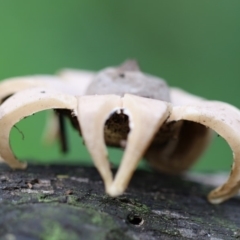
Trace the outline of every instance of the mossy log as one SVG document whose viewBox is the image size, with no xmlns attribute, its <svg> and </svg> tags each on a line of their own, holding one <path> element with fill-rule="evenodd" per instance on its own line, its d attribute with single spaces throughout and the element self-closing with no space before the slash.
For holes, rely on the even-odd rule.
<svg viewBox="0 0 240 240">
<path fill-rule="evenodd" d="M 26 171 L 14 171 L 1 164 L 0 171 L 0 205 L 0 239 L 7 240 L 32 240 L 36 239 L 49 240 L 76 240 L 74 239 L 99 240 L 103 239 L 110 240 L 131 240 L 178 239 L 201 239 L 224 240 L 240 238 L 240 200 L 236 198 L 219 205 L 212 205 L 207 202 L 206 196 L 210 188 L 205 186 L 178 178 L 137 170 L 128 189 L 122 197 L 112 198 L 105 194 L 103 184 L 97 171 L 92 167 L 69 166 L 44 166 L 30 165 Z"/>
</svg>

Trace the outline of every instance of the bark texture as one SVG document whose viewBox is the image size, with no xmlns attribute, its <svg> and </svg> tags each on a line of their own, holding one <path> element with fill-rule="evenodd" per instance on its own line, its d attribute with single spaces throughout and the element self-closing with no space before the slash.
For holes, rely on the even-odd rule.
<svg viewBox="0 0 240 240">
<path fill-rule="evenodd" d="M 26 171 L 14 171 L 5 166 L 0 165 L 0 239 L 7 240 L 32 240 L 36 239 L 49 240 L 76 240 L 81 239 L 92 240 L 129 240 L 182 239 L 204 239 L 219 240 L 240 239 L 240 200 L 236 198 L 221 205 L 211 205 L 206 200 L 206 196 L 210 188 L 206 186 L 176 178 L 138 170 L 134 176 L 129 187 L 123 196 L 116 198 L 111 198 L 104 193 L 103 184 L 98 173 L 94 168 L 88 167 L 56 165 L 52 166 L 44 166 L 30 165 Z"/>
</svg>

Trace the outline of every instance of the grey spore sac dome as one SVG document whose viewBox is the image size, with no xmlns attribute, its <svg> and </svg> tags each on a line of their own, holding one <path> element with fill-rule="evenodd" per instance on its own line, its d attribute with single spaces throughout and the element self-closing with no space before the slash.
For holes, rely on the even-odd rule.
<svg viewBox="0 0 240 240">
<path fill-rule="evenodd" d="M 99 72 L 95 77 L 89 86 L 86 93 L 89 95 L 95 95 L 114 94 L 122 96 L 127 93 L 137 95 L 143 97 L 154 99 L 162 100 L 170 103 L 170 97 L 169 88 L 165 81 L 160 78 L 152 76 L 148 74 L 141 72 L 138 65 L 136 61 L 132 60 L 128 60 L 121 65 L 117 67 L 113 67 L 107 68 Z"/>
</svg>

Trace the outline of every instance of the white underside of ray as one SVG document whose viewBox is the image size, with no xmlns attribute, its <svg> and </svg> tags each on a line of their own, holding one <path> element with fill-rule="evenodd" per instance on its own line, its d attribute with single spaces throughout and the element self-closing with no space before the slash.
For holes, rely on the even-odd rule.
<svg viewBox="0 0 240 240">
<path fill-rule="evenodd" d="M 14 155 L 11 149 L 9 140 L 11 128 L 19 121 L 25 117 L 33 114 L 40 111 L 48 109 L 68 109 L 72 110 L 76 114 L 77 101 L 76 97 L 52 90 L 44 88 L 34 88 L 21 91 L 5 101 L 0 108 L 0 156 L 10 167 L 15 168 L 25 168 L 26 164 L 18 161 Z"/>
<path fill-rule="evenodd" d="M 178 106 L 174 107 L 171 115 L 168 121 L 188 120 L 202 124 L 214 130 L 227 141 L 231 148 L 233 152 L 234 160 L 232 167 L 232 171 L 227 182 L 220 187 L 216 189 L 210 193 L 208 198 L 210 202 L 215 204 L 223 202 L 237 193 L 240 187 L 240 125 L 240 111 L 236 108 L 228 104 L 220 102 L 214 101 L 202 101 L 204 102 L 199 102 L 192 105 L 189 104 L 185 106 Z"/>
<path fill-rule="evenodd" d="M 121 108 L 121 97 L 114 95 L 98 95 L 94 96 L 87 96 L 79 97 L 78 110 L 78 119 L 80 123 L 81 131 L 84 141 L 84 142 L 90 153 L 95 165 L 104 181 L 105 187 L 107 190 L 112 182 L 112 173 L 111 171 L 104 139 L 104 126 L 106 121 L 113 112 Z"/>
<path fill-rule="evenodd" d="M 152 140 L 155 134 L 166 119 L 169 115 L 171 110 L 171 106 L 167 103 L 162 101 L 144 98 L 128 94 L 127 94 L 122 98 L 123 106 L 125 114 L 129 115 L 130 121 L 130 132 L 127 139 L 127 144 L 118 170 L 112 185 L 107 191 L 109 195 L 113 196 L 117 196 L 122 194 L 126 189 L 133 174 L 138 164 Z"/>
</svg>

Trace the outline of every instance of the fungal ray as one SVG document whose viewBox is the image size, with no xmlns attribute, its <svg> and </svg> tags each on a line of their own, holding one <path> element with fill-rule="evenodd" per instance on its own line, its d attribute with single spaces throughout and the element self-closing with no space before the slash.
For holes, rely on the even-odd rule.
<svg viewBox="0 0 240 240">
<path fill-rule="evenodd" d="M 56 76 L 50 75 L 32 75 L 34 76 L 15 77 L 6 79 L 2 81 L 1 80 L 0 89 L 0 103 L 4 102 L 4 100 L 15 93 L 26 89 L 40 87 L 47 87 L 52 88 L 57 89 L 61 91 L 66 90 L 65 85 L 64 83 L 61 83 L 60 78 Z"/>
<path fill-rule="evenodd" d="M 50 109 L 56 109 L 61 108 L 68 109 L 76 113 L 77 101 L 76 97 L 69 95 L 64 94 L 64 93 L 44 88 L 33 88 L 31 89 L 23 90 L 16 94 L 11 97 L 1 105 L 0 110 L 0 155 L 3 160 L 11 167 L 15 169 L 20 168 L 25 168 L 27 164 L 17 160 L 12 151 L 10 145 L 9 139 L 11 130 L 14 125 L 19 121 L 25 117 L 33 114 L 40 111 Z"/>
<path fill-rule="evenodd" d="M 57 85 L 63 85 L 66 87 L 64 91 L 68 90 L 68 93 L 75 96 L 81 96 L 85 95 L 86 90 L 95 76 L 96 75 L 94 72 L 74 69 L 63 69 L 58 72 L 57 71 L 58 81 L 59 81 L 63 82 L 61 84 L 57 83 L 55 87 L 57 87 Z M 46 125 L 42 136 L 42 142 L 49 145 L 54 143 L 55 141 L 60 140 L 61 131 L 59 123 L 59 118 L 56 113 L 50 113 L 47 117 Z"/>
<path fill-rule="evenodd" d="M 121 108 L 121 97 L 116 95 L 103 95 L 99 96 L 97 95 L 95 96 L 85 96 L 79 97 L 78 104 L 78 120 L 80 124 L 81 132 L 86 146 L 92 158 L 95 165 L 104 181 L 105 187 L 107 190 L 112 182 L 112 173 L 111 171 L 104 139 L 104 126 L 106 121 L 114 109 Z"/>
<path fill-rule="evenodd" d="M 177 121 L 169 120 L 164 123 L 155 136 L 150 146 L 146 152 L 144 156 L 148 162 L 153 168 L 165 173 L 169 174 L 174 175 L 180 174 L 189 169 L 197 160 L 208 146 L 214 135 L 212 130 L 198 123 L 184 120 Z M 170 90 L 171 103 L 173 108 L 181 106 L 196 105 L 200 103 L 204 103 L 206 100 L 204 99 L 186 92 L 178 88 L 172 87 Z"/>
<path fill-rule="evenodd" d="M 125 151 L 118 170 L 114 180 L 111 186 L 107 191 L 109 195 L 113 196 L 117 196 L 122 194 L 126 189 L 131 178 L 138 164 L 144 153 L 150 144 L 155 134 L 160 127 L 163 123 L 168 117 L 170 113 L 171 109 L 171 105 L 163 101 L 156 100 L 152 99 L 143 98 L 135 95 L 125 94 L 122 99 L 123 103 L 123 108 L 127 110 L 126 112 L 130 113 L 129 117 L 133 127 L 128 135 L 127 140 Z"/>
<path fill-rule="evenodd" d="M 228 104 L 215 101 L 208 101 L 200 97 L 187 93 L 180 89 L 171 87 L 162 79 L 142 72 L 135 61 L 127 61 L 121 66 L 105 68 L 97 73 L 86 71 L 66 69 L 59 72 L 56 76 L 40 75 L 12 78 L 3 80 L 0 84 L 0 156 L 11 168 L 25 168 L 26 164 L 18 161 L 12 152 L 9 141 L 9 135 L 12 127 L 23 118 L 39 111 L 53 109 L 60 115 L 52 114 L 48 120 L 44 139 L 51 143 L 60 139 L 63 152 L 67 150 L 67 143 L 64 130 L 63 117 L 69 117 L 74 128 L 82 134 L 86 145 L 105 184 L 106 192 L 112 196 L 118 196 L 124 192 L 141 158 L 145 157 L 153 167 L 163 172 L 173 174 L 180 174 L 191 167 L 208 146 L 212 137 L 213 130 L 223 137 L 229 144 L 233 152 L 234 162 L 232 166 L 232 171 L 227 182 L 210 193 L 208 197 L 209 201 L 215 204 L 223 202 L 236 194 L 240 188 L 240 110 Z M 112 174 L 107 156 L 106 145 L 116 147 L 124 148 L 124 154 L 114 180 Z"/>
<path fill-rule="evenodd" d="M 47 114 L 46 124 L 45 125 L 42 136 L 42 140 L 43 144 L 47 145 L 51 145 L 52 144 L 57 140 L 59 139 L 60 133 L 60 126 L 58 117 L 56 113 L 52 111 Z"/>
<path fill-rule="evenodd" d="M 67 94 L 80 96 L 85 94 L 86 89 L 91 82 L 92 78 L 95 74 L 93 72 L 67 69 L 59 71 L 58 76 L 50 75 L 37 75 L 27 76 L 8 78 L 0 82 L 0 104 L 4 102 L 7 98 L 16 93 L 23 90 L 33 88 L 40 87 L 57 90 Z M 58 119 L 57 115 L 53 113 L 49 114 L 47 118 L 47 122 L 42 138 L 44 143 L 48 144 L 52 144 L 57 140 L 59 140 L 60 130 Z"/>
<path fill-rule="evenodd" d="M 97 73 L 89 71 L 84 70 L 70 69 L 63 69 L 57 73 L 61 81 L 67 83 L 68 86 L 71 86 L 71 94 L 79 96 L 85 95 L 87 89 L 91 83 Z"/>
<path fill-rule="evenodd" d="M 212 129 L 225 139 L 233 151 L 234 163 L 232 166 L 232 171 L 226 183 L 214 190 L 208 195 L 208 199 L 211 203 L 216 204 L 220 203 L 228 199 L 233 196 L 239 191 L 240 185 L 240 148 L 239 150 L 240 142 L 240 111 L 236 108 L 226 103 L 215 101 L 202 101 L 192 105 L 191 104 L 183 106 L 175 106 L 173 109 L 169 119 L 168 120 L 169 122 L 173 121 L 186 120 L 196 122 L 206 126 Z"/>
</svg>

